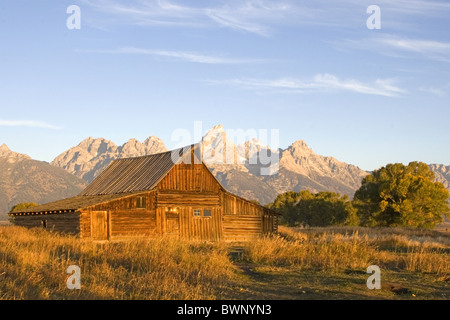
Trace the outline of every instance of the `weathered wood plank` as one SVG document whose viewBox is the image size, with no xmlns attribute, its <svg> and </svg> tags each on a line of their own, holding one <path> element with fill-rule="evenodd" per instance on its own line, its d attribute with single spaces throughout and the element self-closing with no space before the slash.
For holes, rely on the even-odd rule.
<svg viewBox="0 0 450 320">
<path fill-rule="evenodd" d="M 223 229 L 224 239 L 227 241 L 239 241 L 250 240 L 263 234 L 262 218 L 261 216 L 245 215 L 223 215 Z"/>
<path fill-rule="evenodd" d="M 19 216 L 15 216 L 14 221 L 16 225 L 27 227 L 29 228 L 38 227 L 59 232 L 63 232 L 73 234 L 80 234 L 80 212 L 76 212 L 74 213 L 68 213 L 39 215 Z"/>
<path fill-rule="evenodd" d="M 168 206 L 219 206 L 219 194 L 192 193 L 188 193 L 158 192 L 158 200 L 157 207 Z"/>
</svg>

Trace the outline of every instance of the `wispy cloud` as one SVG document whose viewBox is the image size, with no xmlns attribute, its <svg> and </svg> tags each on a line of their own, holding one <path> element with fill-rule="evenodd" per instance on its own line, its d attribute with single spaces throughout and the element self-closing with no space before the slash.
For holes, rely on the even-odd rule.
<svg viewBox="0 0 450 320">
<path fill-rule="evenodd" d="M 375 1 L 371 0 L 341 0 L 335 3 L 339 8 L 345 8 L 349 9 L 354 8 L 366 8 L 370 5 L 375 4 L 379 6 L 384 14 L 394 14 L 399 19 L 409 16 L 446 17 L 450 11 L 450 3 L 445 0 L 394 0 L 396 1 L 388 0 L 379 0 Z M 318 0 L 313 2 L 320 4 L 322 6 L 331 6 L 334 1 L 324 0 Z"/>
<path fill-rule="evenodd" d="M 273 34 L 275 30 L 281 26 L 290 25 L 314 25 L 331 26 L 343 28 L 360 25 L 366 14 L 365 9 L 374 1 L 368 0 L 345 0 L 337 1 L 324 0 L 308 1 L 286 0 L 275 1 L 269 0 L 212 0 L 201 2 L 173 0 L 132 0 L 128 1 L 108 0 L 78 0 L 107 16 L 96 17 L 95 21 L 104 20 L 106 24 L 110 22 L 149 26 L 217 27 L 218 26 L 228 28 L 232 30 L 266 36 Z M 403 22 L 413 16 L 428 17 L 447 17 L 450 12 L 450 3 L 442 1 L 408 0 L 378 0 L 376 4 L 382 8 L 383 16 L 392 17 L 382 23 L 395 28 L 406 24 L 410 26 L 414 21 Z"/>
<path fill-rule="evenodd" d="M 274 25 L 286 24 L 289 21 L 294 21 L 293 13 L 294 7 L 291 1 L 277 1 L 279 2 L 260 0 L 249 0 L 245 1 L 229 1 L 222 5 L 204 9 L 205 15 L 220 26 L 229 28 L 234 30 L 257 34 L 263 36 L 267 36 L 271 34 Z"/>
<path fill-rule="evenodd" d="M 431 16 L 442 15 L 444 16 L 450 12 L 450 3 L 442 1 L 435 1 L 413 0 L 398 0 L 394 1 L 390 0 L 380 0 L 376 3 L 379 5 L 387 8 L 391 11 L 397 14 L 405 15 L 407 14 L 412 15 Z"/>
<path fill-rule="evenodd" d="M 419 90 L 423 92 L 429 93 L 437 96 L 442 97 L 446 94 L 445 93 L 442 89 L 438 88 L 428 87 L 420 87 Z"/>
<path fill-rule="evenodd" d="M 437 61 L 450 62 L 450 42 L 446 42 L 433 40 L 419 39 L 415 39 L 389 35 L 377 36 L 364 39 L 354 40 L 348 39 L 334 43 L 336 48 L 348 48 L 364 50 L 369 50 L 372 52 L 377 52 L 384 55 L 403 58 L 408 57 L 420 57 Z"/>
<path fill-rule="evenodd" d="M 204 2 L 193 2 L 189 3 L 173 0 L 130 0 L 125 3 L 114 0 L 80 0 L 85 4 L 95 9 L 106 16 L 99 18 L 104 20 L 106 24 L 113 22 L 145 26 L 192 27 L 210 28 L 215 27 L 224 27 L 236 31 L 265 36 L 270 35 L 275 28 L 280 25 L 304 23 L 311 24 L 317 24 L 319 20 L 317 18 L 329 11 L 329 5 L 323 7 L 309 4 L 305 5 L 293 0 L 272 1 L 268 0 L 215 0 Z M 329 26 L 330 20 L 325 17 L 322 22 Z"/>
<path fill-rule="evenodd" d="M 110 22 L 140 25 L 179 26 L 199 26 L 203 24 L 198 22 L 202 12 L 197 8 L 180 5 L 164 0 L 132 0 L 125 3 L 115 0 L 81 0 L 84 4 L 88 5 L 109 16 L 107 20 Z"/>
<path fill-rule="evenodd" d="M 62 129 L 62 127 L 56 126 L 43 122 L 31 120 L 8 120 L 0 119 L 0 126 L 17 127 L 29 127 L 40 128 L 58 130 Z"/>
<path fill-rule="evenodd" d="M 137 54 L 163 57 L 170 58 L 183 61 L 206 64 L 234 64 L 257 63 L 261 63 L 267 61 L 262 59 L 244 59 L 228 58 L 223 56 L 215 55 L 208 55 L 190 52 L 180 51 L 175 51 L 152 49 L 148 49 L 132 47 L 123 47 L 118 49 L 106 50 L 77 50 L 77 52 L 86 53 L 95 53 L 118 54 Z"/>
<path fill-rule="evenodd" d="M 389 79 L 377 79 L 374 83 L 366 84 L 356 80 L 351 79 L 349 80 L 342 80 L 337 77 L 333 75 L 327 74 L 319 74 L 314 77 L 314 83 L 320 87 L 325 88 L 341 90 L 352 91 L 364 94 L 379 95 L 393 97 L 407 92 L 393 85 L 393 80 Z"/>
<path fill-rule="evenodd" d="M 208 80 L 207 83 L 212 84 L 221 84 L 237 86 L 249 89 L 265 89 L 280 90 L 295 93 L 322 92 L 354 92 L 362 94 L 375 95 L 393 97 L 407 93 L 406 91 L 394 85 L 392 79 L 378 79 L 371 83 L 365 83 L 352 79 L 343 80 L 332 74 L 318 74 L 308 80 L 293 78 L 263 79 L 254 79 L 248 78 L 224 80 Z"/>
<path fill-rule="evenodd" d="M 447 83 L 447 84 L 437 87 L 425 87 L 423 86 L 419 88 L 420 91 L 432 94 L 439 97 L 443 97 L 447 95 L 447 94 L 450 90 L 450 83 Z"/>
<path fill-rule="evenodd" d="M 246 32 L 253 33 L 260 35 L 265 36 L 269 35 L 269 30 L 266 26 L 255 23 L 247 22 L 227 14 L 227 13 L 223 12 L 208 10 L 207 15 L 213 20 L 222 26 L 232 28 L 230 29 L 246 31 Z"/>
<path fill-rule="evenodd" d="M 405 53 L 419 54 L 420 55 L 430 59 L 443 61 L 450 62 L 450 42 L 443 42 L 431 40 L 415 39 L 404 38 L 396 37 L 382 37 L 375 39 L 375 43 L 380 47 Z"/>
</svg>

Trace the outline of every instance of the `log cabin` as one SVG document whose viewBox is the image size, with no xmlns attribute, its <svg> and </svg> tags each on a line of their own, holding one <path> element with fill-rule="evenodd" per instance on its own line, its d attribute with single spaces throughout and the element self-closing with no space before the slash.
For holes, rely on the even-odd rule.
<svg viewBox="0 0 450 320">
<path fill-rule="evenodd" d="M 201 159 L 201 146 L 198 144 L 174 150 L 142 157 L 116 159 L 77 196 L 41 205 L 18 212 L 10 213 L 16 226 L 38 227 L 77 235 L 82 238 L 90 238 L 94 240 L 117 240 L 135 237 L 145 237 L 150 238 L 165 235 L 191 240 L 222 241 L 248 241 L 266 234 L 277 232 L 279 214 L 267 208 L 229 192 L 224 188 Z"/>
</svg>

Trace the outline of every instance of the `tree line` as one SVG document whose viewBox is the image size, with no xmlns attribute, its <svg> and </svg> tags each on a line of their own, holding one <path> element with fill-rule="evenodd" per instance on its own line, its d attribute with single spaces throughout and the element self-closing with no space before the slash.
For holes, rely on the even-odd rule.
<svg viewBox="0 0 450 320">
<path fill-rule="evenodd" d="M 313 193 L 307 190 L 302 190 L 298 192 L 290 191 L 279 195 L 268 207 L 280 213 L 280 223 L 290 226 L 308 226 L 312 227 L 338 225 L 377 227 L 393 227 L 398 226 L 431 229 L 443 221 L 443 216 L 450 214 L 450 209 L 448 201 L 449 193 L 442 183 L 435 181 L 435 176 L 427 164 L 420 162 L 412 162 L 407 165 L 399 163 L 387 165 L 373 172 L 365 177 L 360 188 L 356 191 L 351 201 L 347 195 L 343 195 L 333 192 L 323 192 Z"/>
</svg>

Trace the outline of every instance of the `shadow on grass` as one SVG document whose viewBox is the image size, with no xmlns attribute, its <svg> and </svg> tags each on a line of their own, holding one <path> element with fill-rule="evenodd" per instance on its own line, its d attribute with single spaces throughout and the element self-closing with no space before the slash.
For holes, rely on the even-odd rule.
<svg viewBox="0 0 450 320">
<path fill-rule="evenodd" d="M 429 275 L 406 273 L 397 273 L 391 272 L 382 274 L 382 290 L 371 290 L 367 288 L 366 282 L 369 276 L 362 270 L 344 270 L 327 273 L 323 271 L 307 270 L 298 270 L 286 268 L 261 266 L 247 263 L 235 263 L 241 272 L 240 277 L 241 281 L 235 288 L 232 299 L 290 300 L 385 300 L 432 299 L 450 299 L 449 282 L 443 283 L 433 275 Z"/>
</svg>

